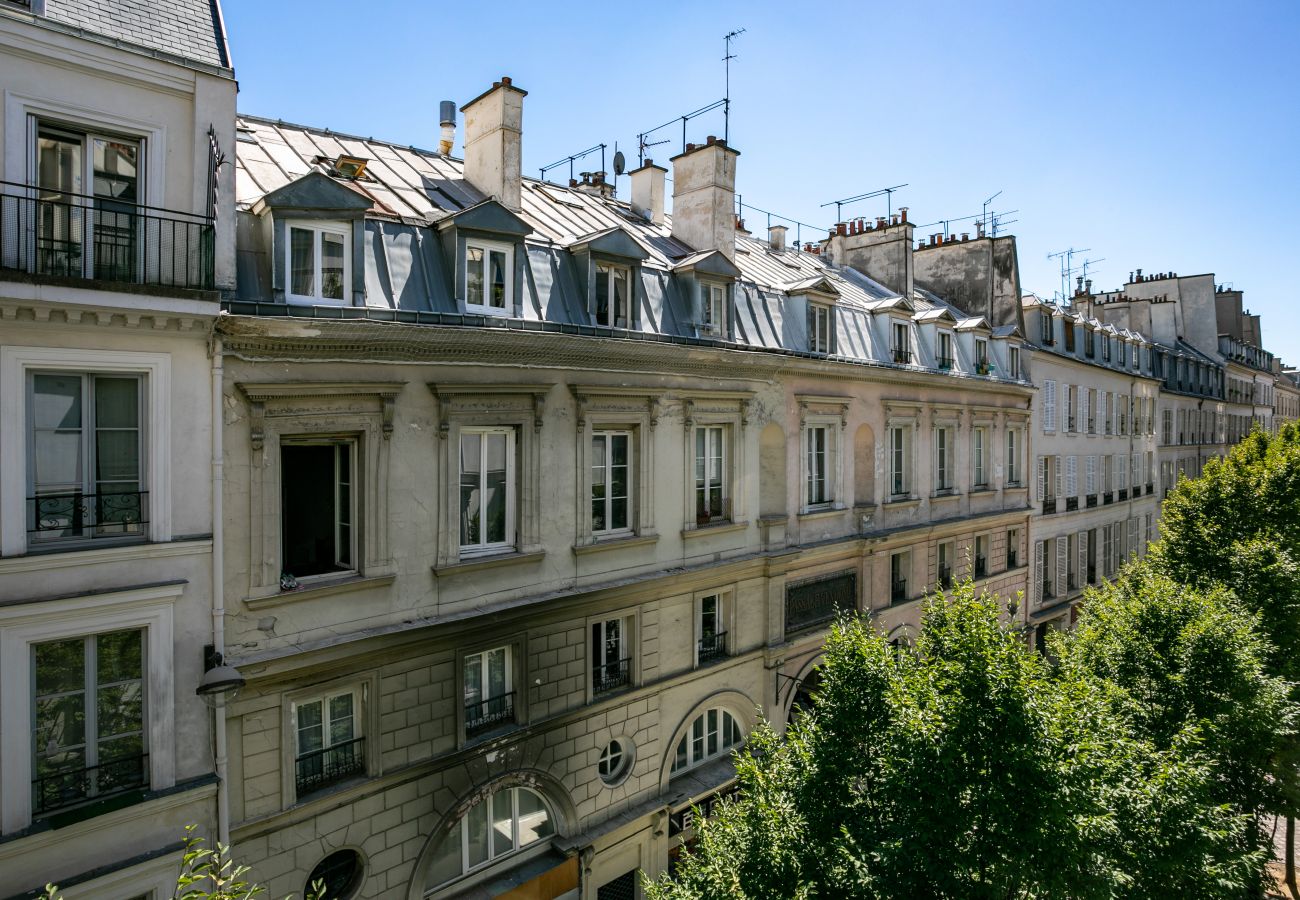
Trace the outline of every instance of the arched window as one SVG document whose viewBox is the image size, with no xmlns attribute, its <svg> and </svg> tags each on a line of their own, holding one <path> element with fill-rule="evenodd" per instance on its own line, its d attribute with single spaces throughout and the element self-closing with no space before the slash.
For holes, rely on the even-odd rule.
<svg viewBox="0 0 1300 900">
<path fill-rule="evenodd" d="M 725 710 L 714 708 L 706 711 L 695 719 L 677 746 L 676 754 L 671 770 L 673 774 L 695 767 L 710 759 L 723 755 L 743 741 L 741 730 L 732 715 Z"/>
<path fill-rule="evenodd" d="M 555 832 L 552 815 L 544 799 L 534 791 L 523 787 L 511 787 L 500 789 L 471 808 L 455 827 L 445 836 L 434 852 L 426 880 L 426 891 L 431 891 L 447 883 L 525 849 L 553 836 Z"/>
</svg>

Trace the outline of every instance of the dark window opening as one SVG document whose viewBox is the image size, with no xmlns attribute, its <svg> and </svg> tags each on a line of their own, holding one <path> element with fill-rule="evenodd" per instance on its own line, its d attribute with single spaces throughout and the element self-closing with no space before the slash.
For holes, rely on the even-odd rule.
<svg viewBox="0 0 1300 900">
<path fill-rule="evenodd" d="M 354 569 L 353 548 L 352 445 L 347 443 L 322 444 L 288 444 L 281 447 L 282 498 L 282 572 L 296 578 Z"/>
</svg>

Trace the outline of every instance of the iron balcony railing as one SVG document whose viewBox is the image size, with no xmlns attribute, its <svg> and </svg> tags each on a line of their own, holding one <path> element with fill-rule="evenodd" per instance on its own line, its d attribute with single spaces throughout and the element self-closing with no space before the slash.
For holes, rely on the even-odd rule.
<svg viewBox="0 0 1300 900">
<path fill-rule="evenodd" d="M 500 726 L 514 722 L 514 691 L 465 704 L 465 730 L 468 738 L 491 730 Z"/>
<path fill-rule="evenodd" d="M 1017 552 L 1013 550 L 1008 550 L 1006 557 L 1006 567 L 1009 569 L 1015 569 L 1018 565 L 1018 557 Z"/>
<path fill-rule="evenodd" d="M 1058 511 L 1056 498 L 1052 497 L 1043 500 L 1042 505 L 1042 513 L 1045 515 L 1049 515 L 1054 514 Z"/>
<path fill-rule="evenodd" d="M 952 369 L 955 361 L 953 357 L 941 356 L 937 358 L 937 368 L 941 370 L 948 370 Z"/>
<path fill-rule="evenodd" d="M 1124 501 L 1128 499 L 1128 489 L 1124 488 L 1118 490 L 1118 501 Z"/>
<path fill-rule="evenodd" d="M 33 812 L 39 815 L 127 793 L 131 791 L 147 787 L 149 783 L 148 753 L 111 759 L 95 766 L 59 771 L 39 776 L 33 780 Z"/>
<path fill-rule="evenodd" d="M 1076 496 L 1066 498 L 1065 508 L 1067 512 L 1077 510 L 1079 505 L 1079 498 Z"/>
<path fill-rule="evenodd" d="M 912 355 L 909 349 L 903 348 L 893 348 L 892 353 L 892 358 L 895 363 L 906 364 L 910 363 L 912 359 Z"/>
<path fill-rule="evenodd" d="M 616 661 L 597 665 L 593 667 L 592 675 L 593 679 L 593 690 L 595 694 L 607 693 L 628 686 L 630 682 L 630 657 Z"/>
<path fill-rule="evenodd" d="M 907 581 L 905 580 L 891 580 L 891 588 L 890 597 L 891 603 L 899 603 L 907 600 Z"/>
<path fill-rule="evenodd" d="M 977 556 L 974 561 L 974 578 L 982 578 L 987 576 L 987 561 L 985 558 Z"/>
<path fill-rule="evenodd" d="M 1102 505 L 1108 505 L 1114 502 L 1114 497 L 1113 492 L 1104 492 L 1102 496 Z"/>
<path fill-rule="evenodd" d="M 992 373 L 993 369 L 992 365 L 987 361 L 976 362 L 976 374 L 986 376 Z"/>
<path fill-rule="evenodd" d="M 148 521 L 148 492 L 117 492 L 94 494 L 73 493 L 47 494 L 28 498 L 28 535 L 38 541 L 68 538 L 144 537 Z"/>
<path fill-rule="evenodd" d="M 362 773 L 365 769 L 365 737 L 358 737 L 351 740 L 300 755 L 296 760 L 296 786 L 299 796 Z"/>
<path fill-rule="evenodd" d="M 727 657 L 727 631 L 701 637 L 698 643 L 698 664 L 703 665 Z"/>
<path fill-rule="evenodd" d="M 112 198 L 57 191 L 15 182 L 0 181 L 0 268 L 33 274 L 95 280 L 104 282 L 156 285 L 188 289 L 213 290 L 215 281 L 215 225 L 210 217 L 120 201 Z"/>
<path fill-rule="evenodd" d="M 1085 508 L 1095 508 L 1098 504 L 1098 495 L 1094 493 L 1086 496 Z"/>
</svg>

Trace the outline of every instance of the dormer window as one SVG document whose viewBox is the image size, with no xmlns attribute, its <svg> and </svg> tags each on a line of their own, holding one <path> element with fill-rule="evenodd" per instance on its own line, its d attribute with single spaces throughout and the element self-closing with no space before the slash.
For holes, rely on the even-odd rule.
<svg viewBox="0 0 1300 900">
<path fill-rule="evenodd" d="M 286 293 L 288 301 L 292 303 L 338 305 L 347 303 L 347 288 L 351 279 L 350 225 L 343 223 L 304 223 L 292 223 L 288 226 L 287 267 L 289 275 Z"/>
<path fill-rule="evenodd" d="M 816 353 L 830 354 L 834 352 L 832 321 L 832 310 L 829 306 L 810 302 L 808 306 L 808 321 L 809 351 Z"/>
<path fill-rule="evenodd" d="M 1095 357 L 1096 353 L 1095 349 L 1096 333 L 1089 328 L 1085 333 L 1085 356 L 1090 359 Z"/>
<path fill-rule="evenodd" d="M 467 240 L 465 254 L 465 300 L 467 311 L 482 314 L 503 316 L 508 315 L 513 307 L 513 247 L 507 244 L 477 240 Z"/>
<path fill-rule="evenodd" d="M 937 367 L 941 370 L 951 370 L 954 364 L 953 343 L 953 335 L 949 332 L 941 330 L 938 334 L 937 360 Z"/>
<path fill-rule="evenodd" d="M 725 336 L 727 332 L 726 297 L 726 287 L 721 284 L 709 282 L 702 283 L 703 301 L 701 332 L 708 335 L 719 336 Z"/>
<path fill-rule="evenodd" d="M 1042 342 L 1046 345 L 1050 345 L 1054 343 L 1054 329 L 1052 317 L 1049 313 L 1044 312 L 1041 317 L 1041 330 Z"/>
<path fill-rule="evenodd" d="M 629 327 L 629 313 L 632 295 L 631 286 L 631 271 L 628 267 L 605 264 L 596 264 L 595 311 L 596 324 L 608 327 L 625 328 Z"/>
<path fill-rule="evenodd" d="M 907 322 L 893 322 L 893 333 L 892 354 L 894 363 L 907 364 L 911 362 L 910 339 L 908 326 Z"/>
<path fill-rule="evenodd" d="M 978 374 L 985 375 L 989 374 L 991 370 L 988 359 L 988 341 L 977 338 L 974 343 L 975 347 L 976 370 Z"/>
</svg>

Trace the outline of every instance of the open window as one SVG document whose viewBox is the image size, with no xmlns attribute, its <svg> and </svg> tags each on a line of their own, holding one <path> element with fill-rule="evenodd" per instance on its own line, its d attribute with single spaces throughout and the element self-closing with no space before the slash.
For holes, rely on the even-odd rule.
<svg viewBox="0 0 1300 900">
<path fill-rule="evenodd" d="M 595 267 L 595 324 L 615 328 L 629 328 L 631 320 L 631 310 L 633 302 L 632 281 L 632 269 L 628 266 L 603 263 L 597 263 Z"/>
<path fill-rule="evenodd" d="M 295 793 L 298 798 L 365 773 L 366 757 L 360 687 L 351 687 L 331 691 L 293 703 L 292 708 L 295 748 Z"/>
<path fill-rule="evenodd" d="M 719 337 L 726 337 L 729 333 L 728 308 L 727 298 L 728 286 L 720 282 L 702 281 L 700 285 L 702 297 L 700 330 L 703 335 Z"/>
<path fill-rule="evenodd" d="M 836 352 L 834 339 L 833 316 L 833 307 L 827 304 L 808 302 L 808 324 L 809 350 L 814 353 L 831 354 Z"/>
<path fill-rule="evenodd" d="M 694 432 L 694 485 L 696 525 L 703 526 L 730 521 L 730 429 L 728 425 L 699 425 Z"/>
<path fill-rule="evenodd" d="M 492 315 L 508 316 L 514 308 L 513 292 L 514 288 L 514 245 L 475 238 L 468 238 L 465 243 L 464 264 L 465 305 L 468 312 Z"/>
<path fill-rule="evenodd" d="M 459 454 L 460 512 L 459 521 L 461 555 L 471 555 L 505 551 L 515 547 L 515 428 L 466 428 L 461 430 Z"/>
<path fill-rule="evenodd" d="M 288 302 L 312 305 L 350 305 L 348 290 L 351 283 L 351 223 L 330 223 L 310 221 L 291 221 L 286 224 L 288 238 L 286 242 L 286 298 Z"/>
<path fill-rule="evenodd" d="M 728 629 L 729 599 L 726 594 L 718 592 L 696 597 L 696 621 L 697 643 L 696 662 L 697 666 L 703 666 L 724 658 L 728 655 Z"/>
<path fill-rule="evenodd" d="M 631 684 L 631 650 L 632 618 L 625 616 L 596 620 L 591 625 L 591 649 L 592 693 L 597 696 L 619 690 Z"/>
<path fill-rule="evenodd" d="M 355 471 L 356 443 L 353 439 L 290 440 L 281 443 L 281 562 L 282 580 L 293 580 L 353 571 L 357 569 Z"/>
</svg>

